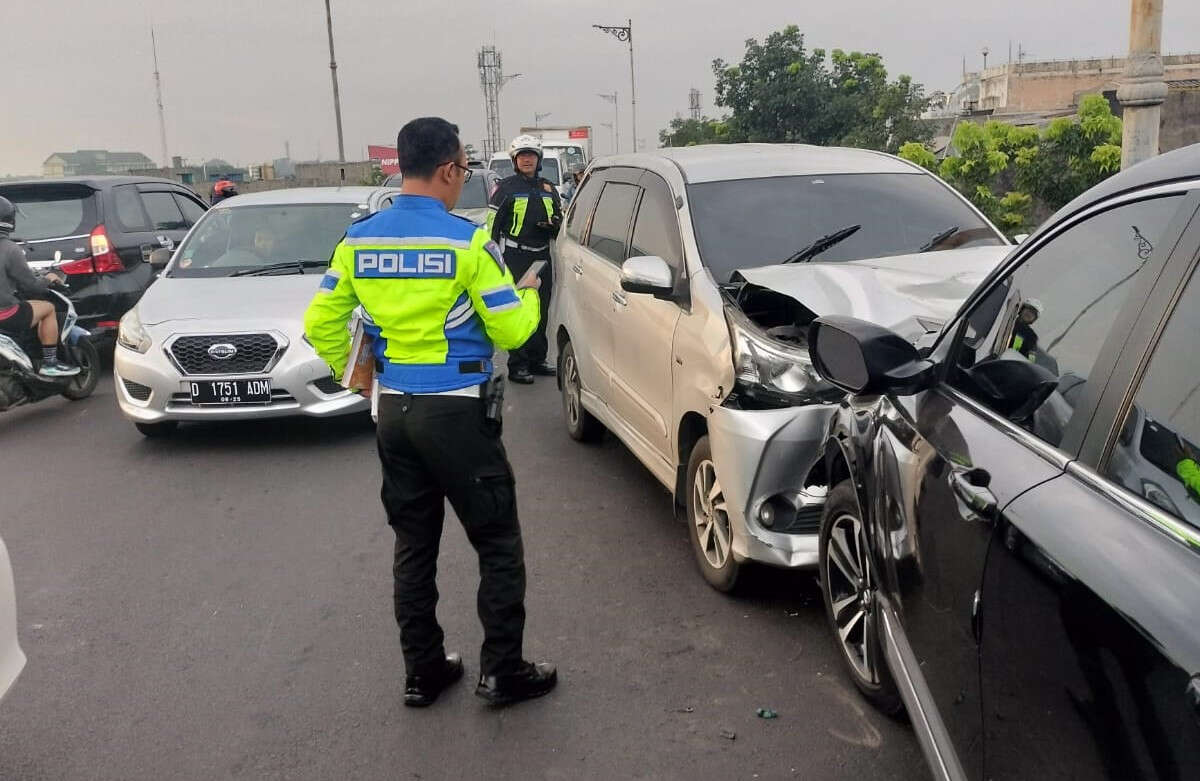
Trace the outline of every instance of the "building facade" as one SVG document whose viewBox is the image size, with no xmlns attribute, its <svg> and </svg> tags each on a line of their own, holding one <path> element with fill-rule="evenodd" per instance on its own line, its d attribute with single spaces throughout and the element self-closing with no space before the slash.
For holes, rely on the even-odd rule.
<svg viewBox="0 0 1200 781">
<path fill-rule="evenodd" d="M 78 150 L 74 152 L 61 152 L 50 155 L 43 163 L 43 176 L 50 178 L 91 175 L 127 175 L 134 171 L 153 167 L 155 162 L 141 152 L 111 152 L 107 150 Z"/>
</svg>

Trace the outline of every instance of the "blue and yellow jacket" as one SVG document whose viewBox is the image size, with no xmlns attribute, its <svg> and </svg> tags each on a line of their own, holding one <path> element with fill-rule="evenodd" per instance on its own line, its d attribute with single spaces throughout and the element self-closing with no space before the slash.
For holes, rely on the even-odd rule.
<svg viewBox="0 0 1200 781">
<path fill-rule="evenodd" d="M 330 266 L 305 314 L 305 333 L 317 352 L 340 378 L 346 364 L 350 346 L 347 325 L 355 308 L 361 304 L 377 328 L 375 353 L 383 368 L 378 378 L 382 386 L 403 392 L 430 393 L 460 389 L 484 383 L 491 375 L 494 346 L 511 350 L 523 344 L 539 325 L 539 301 L 536 289 L 518 290 L 488 232 L 469 221 L 448 213 L 441 202 L 427 196 L 399 195 L 393 206 L 352 224 L 334 251 Z"/>
</svg>

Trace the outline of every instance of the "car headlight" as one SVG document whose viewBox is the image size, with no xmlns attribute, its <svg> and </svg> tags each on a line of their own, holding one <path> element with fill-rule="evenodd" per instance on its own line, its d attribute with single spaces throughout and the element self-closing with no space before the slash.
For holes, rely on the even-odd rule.
<svg viewBox="0 0 1200 781">
<path fill-rule="evenodd" d="M 141 323 L 136 307 L 127 312 L 120 320 L 117 335 L 117 342 L 124 347 L 143 354 L 148 351 L 152 343 L 150 336 Z"/>
<path fill-rule="evenodd" d="M 844 395 L 840 390 L 823 380 L 816 371 L 805 348 L 777 340 L 766 335 L 739 310 L 733 307 L 726 307 L 726 316 L 730 333 L 736 385 L 740 391 L 761 402 L 784 406 L 835 400 Z"/>
</svg>

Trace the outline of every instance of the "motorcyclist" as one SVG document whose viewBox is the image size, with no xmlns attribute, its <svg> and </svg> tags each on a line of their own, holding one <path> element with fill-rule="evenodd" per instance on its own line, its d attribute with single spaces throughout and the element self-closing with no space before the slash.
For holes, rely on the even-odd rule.
<svg viewBox="0 0 1200 781">
<path fill-rule="evenodd" d="M 534 376 L 555 376 L 555 368 L 547 363 L 548 344 L 546 326 L 552 286 L 549 243 L 557 233 L 562 217 L 562 207 L 558 192 L 553 184 L 539 175 L 543 155 L 541 141 L 534 136 L 522 135 L 514 139 L 508 150 L 514 166 L 514 174 L 502 180 L 490 198 L 487 226 L 493 239 L 502 249 L 504 262 L 518 280 L 535 261 L 548 261 L 541 274 L 541 313 L 538 329 L 523 346 L 509 352 L 509 380 L 526 385 L 534 382 Z"/>
<path fill-rule="evenodd" d="M 61 283 L 63 278 L 52 272 L 40 280 L 30 269 L 23 249 L 9 237 L 16 227 L 16 207 L 7 199 L 0 196 L 0 332 L 20 340 L 30 329 L 36 329 L 42 350 L 39 374 L 48 377 L 72 376 L 79 373 L 80 368 L 58 360 L 58 344 L 59 330 L 56 311 L 52 303 L 34 297 L 46 295 L 49 286 L 47 280 Z"/>
<path fill-rule="evenodd" d="M 214 183 L 211 198 L 211 204 L 215 205 L 226 199 L 238 195 L 238 191 L 235 183 L 229 180 L 222 179 Z"/>
</svg>

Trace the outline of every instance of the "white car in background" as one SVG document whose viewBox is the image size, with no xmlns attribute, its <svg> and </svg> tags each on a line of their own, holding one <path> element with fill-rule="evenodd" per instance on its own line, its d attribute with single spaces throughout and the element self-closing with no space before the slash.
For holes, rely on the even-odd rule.
<svg viewBox="0 0 1200 781">
<path fill-rule="evenodd" d="M 117 401 L 122 412 L 147 437 L 168 435 L 180 422 L 295 416 L 329 417 L 369 410 L 369 400 L 344 389 L 303 337 L 303 313 L 317 290 L 332 253 L 351 222 L 390 205 L 399 191 L 392 188 L 348 187 L 277 190 L 237 196 L 210 208 L 174 252 L 160 250 L 151 255 L 151 264 L 166 267 L 139 302 L 121 319 L 114 359 Z"/>
<path fill-rule="evenodd" d="M 18 642 L 15 591 L 15 587 L 11 565 L 7 549 L 0 539 L 0 699 L 7 693 L 26 663 L 26 658 Z"/>
</svg>

